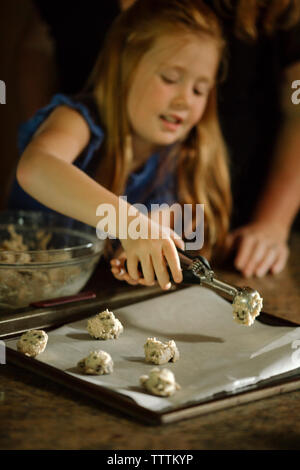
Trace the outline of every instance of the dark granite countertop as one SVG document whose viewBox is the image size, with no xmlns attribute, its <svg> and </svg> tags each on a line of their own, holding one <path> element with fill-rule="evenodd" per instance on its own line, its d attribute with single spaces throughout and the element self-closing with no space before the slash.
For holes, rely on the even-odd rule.
<svg viewBox="0 0 300 470">
<path fill-rule="evenodd" d="M 98 403 L 93 401 L 50 381 L 10 364 L 0 365 L 0 414 L 1 418 L 0 435 L 0 449 L 104 449 L 108 450 L 137 449 L 156 450 L 189 449 L 300 449 L 300 390 L 279 395 L 179 422 L 162 426 L 147 425 Z M 287 268 L 280 275 L 247 280 L 246 284 L 258 289 L 264 299 L 265 312 L 300 323 L 300 267 L 300 235 L 295 233 L 291 239 L 291 254 Z M 119 283 L 106 271 L 102 269 L 96 280 L 111 296 L 123 292 L 128 292 L 134 297 L 135 288 Z M 238 285 L 245 285 L 245 280 L 229 269 L 215 271 L 224 279 Z"/>
</svg>

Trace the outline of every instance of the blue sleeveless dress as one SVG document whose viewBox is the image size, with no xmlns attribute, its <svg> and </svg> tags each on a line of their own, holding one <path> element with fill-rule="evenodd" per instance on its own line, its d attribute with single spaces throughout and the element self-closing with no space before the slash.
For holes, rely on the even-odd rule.
<svg viewBox="0 0 300 470">
<path fill-rule="evenodd" d="M 89 143 L 80 156 L 75 160 L 74 165 L 92 177 L 100 157 L 99 150 L 104 137 L 104 133 L 101 127 L 96 104 L 94 98 L 90 95 L 72 97 L 62 94 L 56 94 L 48 105 L 37 112 L 31 119 L 20 126 L 18 137 L 18 150 L 21 155 L 39 127 L 56 107 L 61 105 L 65 105 L 79 112 L 88 124 L 91 135 Z M 171 204 L 177 201 L 177 193 L 174 169 L 167 172 L 160 184 L 152 188 L 152 191 L 145 196 L 145 189 L 148 185 L 153 184 L 157 175 L 160 162 L 160 154 L 153 154 L 139 171 L 130 173 L 124 193 L 129 203 L 143 203 L 149 211 L 151 204 L 159 204 L 166 203 Z M 54 212 L 34 199 L 23 190 L 15 179 L 13 184 L 8 204 L 8 209 L 31 210 L 38 210 Z"/>
</svg>

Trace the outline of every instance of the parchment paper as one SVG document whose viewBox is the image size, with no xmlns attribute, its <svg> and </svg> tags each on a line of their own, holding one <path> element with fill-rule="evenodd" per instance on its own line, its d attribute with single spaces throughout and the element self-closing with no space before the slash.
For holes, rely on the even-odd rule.
<svg viewBox="0 0 300 470">
<path fill-rule="evenodd" d="M 153 411 L 171 410 L 186 404 L 197 403 L 222 391 L 233 392 L 243 387 L 300 367 L 300 328 L 267 326 L 256 321 L 252 327 L 239 325 L 233 321 L 231 305 L 215 293 L 204 287 L 193 286 L 189 288 L 135 304 L 113 311 L 124 327 L 124 331 L 118 340 L 93 340 L 86 331 L 86 319 L 62 327 L 50 332 L 47 349 L 35 359 L 48 364 L 88 382 L 106 387 L 130 397 L 140 406 Z M 142 389 L 139 384 L 139 377 L 149 372 L 155 365 L 144 362 L 144 343 L 148 337 L 155 337 L 162 341 L 174 339 L 180 352 L 179 362 L 158 366 L 168 368 L 174 372 L 177 381 L 182 387 L 173 397 L 163 398 L 151 395 Z M 114 364 L 114 374 L 101 376 L 86 376 L 79 373 L 76 368 L 76 363 L 94 349 L 101 349 L 111 354 Z M 16 349 L 16 340 L 8 340 L 6 346 Z"/>
</svg>

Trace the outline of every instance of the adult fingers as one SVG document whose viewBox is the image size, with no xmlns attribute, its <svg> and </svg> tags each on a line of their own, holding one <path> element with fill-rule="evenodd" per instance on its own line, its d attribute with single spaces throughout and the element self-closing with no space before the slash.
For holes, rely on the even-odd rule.
<svg viewBox="0 0 300 470">
<path fill-rule="evenodd" d="M 269 270 L 278 256 L 278 252 L 276 248 L 271 246 L 272 247 L 267 248 L 264 256 L 262 259 L 257 265 L 255 269 L 255 274 L 259 277 L 261 277 L 265 275 Z"/>
<path fill-rule="evenodd" d="M 234 232 L 228 233 L 225 239 L 224 248 L 225 255 L 228 255 L 233 250 L 234 246 L 235 243 L 239 235 L 235 230 Z"/>
<path fill-rule="evenodd" d="M 249 251 L 249 257 L 242 270 L 243 274 L 247 277 L 249 277 L 253 275 L 256 271 L 257 266 L 260 265 L 261 262 L 266 259 L 266 256 L 269 252 L 269 256 L 274 255 L 272 251 L 268 246 L 265 241 L 257 241 L 252 245 L 252 249 L 250 253 Z M 271 257 L 269 261 L 272 261 Z"/>
<path fill-rule="evenodd" d="M 237 269 L 241 271 L 243 271 L 247 264 L 251 258 L 251 255 L 253 251 L 254 246 L 256 242 L 254 238 L 252 237 L 243 237 L 240 242 L 238 248 L 237 255 L 235 258 L 234 264 Z"/>
<path fill-rule="evenodd" d="M 283 246 L 282 246 L 278 254 L 277 258 L 274 262 L 271 268 L 271 272 L 274 274 L 276 274 L 282 271 L 284 268 L 286 264 L 287 260 L 289 256 L 289 248 L 285 245 Z"/>
</svg>

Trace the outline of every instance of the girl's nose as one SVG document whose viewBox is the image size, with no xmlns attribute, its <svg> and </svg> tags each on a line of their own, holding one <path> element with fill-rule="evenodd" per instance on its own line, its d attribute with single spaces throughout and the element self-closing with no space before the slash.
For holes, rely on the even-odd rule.
<svg viewBox="0 0 300 470">
<path fill-rule="evenodd" d="M 178 109 L 186 109 L 190 107 L 192 100 L 191 102 L 192 95 L 190 91 L 187 87 L 181 87 L 176 95 L 173 99 L 172 103 L 175 108 Z"/>
</svg>

